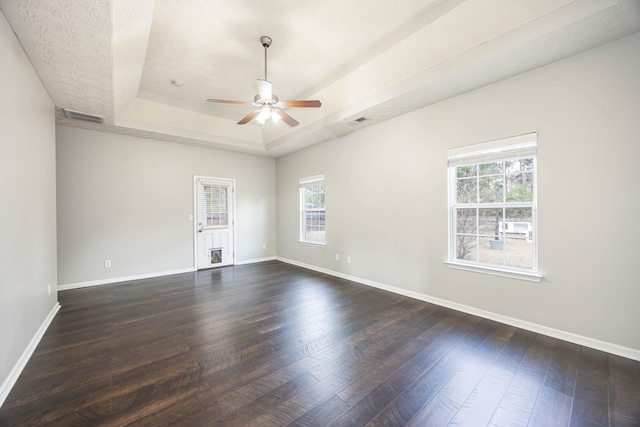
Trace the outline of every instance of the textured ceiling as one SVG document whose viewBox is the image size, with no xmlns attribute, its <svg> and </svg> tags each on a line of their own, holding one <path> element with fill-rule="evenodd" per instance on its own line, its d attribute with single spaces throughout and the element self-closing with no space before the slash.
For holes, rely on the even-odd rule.
<svg viewBox="0 0 640 427">
<path fill-rule="evenodd" d="M 266 2 L 241 0 L 0 0 L 0 6 L 56 105 L 59 124 L 276 157 L 437 102 L 616 39 L 640 31 L 640 0 L 393 0 L 326 0 L 321 2 L 273 0 Z M 302 124 L 292 129 L 282 123 L 240 126 L 235 123 L 253 107 L 208 104 L 207 97 L 251 101 L 256 92 L 255 79 L 264 77 L 264 51 L 258 40 L 263 35 L 270 35 L 274 42 L 269 50 L 268 76 L 279 99 L 320 99 L 324 105 L 318 110 L 292 109 L 287 111 Z M 59 109 L 66 108 L 106 117 L 104 126 L 66 119 Z M 353 119 L 363 116 L 370 119 L 354 127 Z M 184 82 L 181 88 L 170 84 L 172 78 Z"/>
</svg>

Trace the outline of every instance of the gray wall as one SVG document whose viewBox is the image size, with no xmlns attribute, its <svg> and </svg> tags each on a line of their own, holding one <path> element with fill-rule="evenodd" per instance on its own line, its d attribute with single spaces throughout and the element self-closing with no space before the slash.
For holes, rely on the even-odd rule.
<svg viewBox="0 0 640 427">
<path fill-rule="evenodd" d="M 55 132 L 53 104 L 2 13 L 0 13 L 0 123 L 0 386 L 4 383 L 19 359 L 57 301 L 56 280 Z M 53 288 L 48 296 L 48 284 Z"/>
<path fill-rule="evenodd" d="M 278 256 L 284 258 L 552 328 L 640 350 L 640 281 L 635 270 L 640 239 L 640 199 L 638 195 L 638 160 L 640 156 L 640 33 L 530 72 L 278 159 L 277 166 L 278 232 Z M 538 131 L 539 269 L 545 276 L 541 284 L 452 269 L 444 265 L 447 254 L 447 193 L 446 152 L 449 148 Z M 315 247 L 298 243 L 298 178 L 322 173 L 326 175 L 327 247 Z M 335 262 L 335 253 L 341 254 L 341 262 Z M 352 264 L 345 263 L 346 256 L 352 256 Z"/>
<path fill-rule="evenodd" d="M 193 175 L 200 175 L 236 179 L 236 261 L 240 262 L 275 256 L 275 160 L 267 158 L 81 129 L 57 126 L 58 280 L 61 286 L 79 283 L 188 269 L 193 267 L 193 222 L 187 218 L 193 213 Z M 112 268 L 104 268 L 106 258 L 112 261 Z M 267 250 L 262 249 L 262 243 L 267 243 Z"/>
</svg>

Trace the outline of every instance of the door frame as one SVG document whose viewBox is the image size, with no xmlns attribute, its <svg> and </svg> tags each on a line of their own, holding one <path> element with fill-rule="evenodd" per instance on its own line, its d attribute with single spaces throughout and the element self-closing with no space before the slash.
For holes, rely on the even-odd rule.
<svg viewBox="0 0 640 427">
<path fill-rule="evenodd" d="M 192 219 L 193 257 L 193 265 L 194 271 L 198 271 L 198 227 L 197 223 L 198 215 L 198 201 L 197 196 L 199 180 L 224 181 L 230 183 L 232 191 L 231 201 L 233 206 L 231 219 L 233 230 L 232 236 L 233 242 L 232 266 L 236 264 L 236 254 L 237 250 L 236 245 L 237 241 L 236 234 L 236 180 L 232 178 L 226 178 L 198 175 L 193 175 L 193 208 Z"/>
</svg>

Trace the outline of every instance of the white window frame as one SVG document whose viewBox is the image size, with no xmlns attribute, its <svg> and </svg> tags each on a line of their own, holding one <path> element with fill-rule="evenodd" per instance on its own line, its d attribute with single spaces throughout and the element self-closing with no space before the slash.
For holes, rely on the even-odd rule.
<svg viewBox="0 0 640 427">
<path fill-rule="evenodd" d="M 543 276 L 538 272 L 538 252 L 537 237 L 539 233 L 537 215 L 537 132 L 523 135 L 447 150 L 448 189 L 448 258 L 446 262 L 447 266 L 453 268 L 531 281 L 540 282 Z M 481 206 L 479 202 L 469 204 L 457 203 L 456 199 L 457 189 L 457 180 L 456 167 L 461 166 L 467 166 L 500 161 L 516 160 L 524 158 L 533 158 L 533 202 L 520 202 L 516 203 L 506 202 L 481 204 L 484 208 L 507 208 L 526 207 L 532 209 L 532 233 L 533 264 L 531 269 L 485 263 L 479 261 L 457 259 L 456 248 L 456 208 L 468 206 L 472 208 Z"/>
<path fill-rule="evenodd" d="M 300 178 L 299 181 L 299 204 L 300 208 L 299 231 L 299 243 L 323 246 L 326 246 L 326 222 L 324 226 L 324 240 L 316 240 L 308 239 L 306 235 L 306 230 L 308 213 L 315 212 L 324 212 L 326 221 L 326 193 L 325 178 L 323 174 Z M 324 187 L 325 201 L 323 208 L 310 208 L 306 206 L 306 200 L 305 195 L 307 187 L 322 185 Z"/>
</svg>

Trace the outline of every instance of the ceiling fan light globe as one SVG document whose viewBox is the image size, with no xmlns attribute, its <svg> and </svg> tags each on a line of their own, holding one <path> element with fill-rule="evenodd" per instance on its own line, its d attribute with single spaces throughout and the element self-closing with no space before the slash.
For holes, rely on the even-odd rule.
<svg viewBox="0 0 640 427">
<path fill-rule="evenodd" d="M 269 109 L 267 108 L 262 108 L 259 114 L 256 118 L 256 121 L 261 124 L 261 125 L 265 123 L 265 122 L 271 115 L 271 113 Z"/>
<path fill-rule="evenodd" d="M 271 113 L 271 118 L 273 122 L 274 123 L 278 123 L 281 119 L 281 117 L 279 113 L 275 110 L 274 109 Z"/>
</svg>

